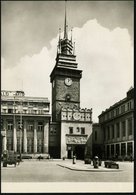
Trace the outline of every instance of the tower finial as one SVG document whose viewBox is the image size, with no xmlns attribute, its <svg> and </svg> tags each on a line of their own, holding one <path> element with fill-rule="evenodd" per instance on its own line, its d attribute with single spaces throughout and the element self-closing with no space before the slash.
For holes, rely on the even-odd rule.
<svg viewBox="0 0 136 195">
<path fill-rule="evenodd" d="M 65 0 L 65 15 L 64 28 L 64 39 L 67 39 L 68 38 L 67 27 L 68 27 L 67 23 L 67 19 L 66 16 L 67 18 L 66 8 L 66 4 L 67 0 Z"/>
<path fill-rule="evenodd" d="M 72 42 L 72 33 L 73 29 L 71 27 L 71 44 Z"/>
</svg>

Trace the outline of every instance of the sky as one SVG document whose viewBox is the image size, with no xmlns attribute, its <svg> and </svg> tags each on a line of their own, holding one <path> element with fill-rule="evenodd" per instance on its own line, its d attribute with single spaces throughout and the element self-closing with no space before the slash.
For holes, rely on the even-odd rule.
<svg viewBox="0 0 136 195">
<path fill-rule="evenodd" d="M 73 31 L 73 39 L 75 42 L 75 53 L 77 57 L 78 67 L 79 69 L 83 70 L 80 88 L 80 104 L 81 108 L 93 108 L 93 122 L 98 122 L 98 117 L 101 113 L 101 112 L 126 96 L 126 93 L 133 84 L 133 66 L 134 68 L 133 59 L 133 7 L 134 9 L 133 1 L 67 1 L 67 15 L 69 35 L 72 27 Z M 58 36 L 59 28 L 61 28 L 61 35 L 63 38 L 64 18 L 65 1 L 3 1 L 1 4 L 1 90 L 24 90 L 26 96 L 48 97 L 51 103 L 51 92 L 50 73 L 55 65 L 55 61 L 57 50 Z"/>
</svg>

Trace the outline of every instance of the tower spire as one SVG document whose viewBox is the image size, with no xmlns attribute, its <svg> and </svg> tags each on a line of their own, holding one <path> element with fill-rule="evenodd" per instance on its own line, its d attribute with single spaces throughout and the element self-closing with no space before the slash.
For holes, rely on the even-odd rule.
<svg viewBox="0 0 136 195">
<path fill-rule="evenodd" d="M 64 28 L 64 39 L 67 39 L 68 37 L 67 26 L 68 28 L 67 21 L 67 17 L 66 8 L 66 4 L 67 0 L 65 0 L 65 15 Z"/>
</svg>

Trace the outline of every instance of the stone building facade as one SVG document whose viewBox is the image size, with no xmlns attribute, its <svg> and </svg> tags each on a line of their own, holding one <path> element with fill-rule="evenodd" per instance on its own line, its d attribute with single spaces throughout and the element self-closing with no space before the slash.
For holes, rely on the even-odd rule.
<svg viewBox="0 0 136 195">
<path fill-rule="evenodd" d="M 18 153 L 27 154 L 27 153 L 31 154 L 35 154 L 39 153 L 48 154 L 49 146 L 49 126 L 50 118 L 49 109 L 50 103 L 48 99 L 47 98 L 35 97 L 29 97 L 25 96 L 24 92 L 20 91 L 1 91 L 1 120 L 2 124 L 1 129 L 2 127 L 1 132 L 3 139 L 3 150 L 13 150 Z"/>
<path fill-rule="evenodd" d="M 131 88 L 127 93 L 126 97 L 115 104 L 101 113 L 99 116 L 99 122 L 101 130 L 103 135 L 104 153 L 105 158 L 115 158 L 113 157 L 124 159 L 130 158 L 130 156 L 134 156 L 134 88 Z"/>
</svg>

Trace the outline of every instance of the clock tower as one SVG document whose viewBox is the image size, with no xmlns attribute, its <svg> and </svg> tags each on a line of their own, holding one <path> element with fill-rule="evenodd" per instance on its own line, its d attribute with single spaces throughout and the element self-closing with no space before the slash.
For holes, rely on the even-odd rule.
<svg viewBox="0 0 136 195">
<path fill-rule="evenodd" d="M 65 11 L 64 34 L 62 39 L 61 37 L 61 32 L 59 32 L 59 39 L 57 49 L 56 63 L 50 75 L 50 81 L 52 85 L 52 120 L 50 124 L 49 143 L 49 151 L 50 155 L 54 158 L 61 158 L 65 157 L 68 158 L 72 158 L 75 153 L 78 159 L 82 159 L 90 157 L 92 152 L 92 135 L 91 137 L 92 129 L 92 109 L 86 109 L 80 108 L 80 80 L 82 77 L 82 70 L 78 70 L 78 65 L 76 61 L 75 48 L 74 44 L 72 40 L 72 30 L 71 33 L 71 38 L 68 37 L 68 29 L 66 17 L 66 0 L 65 2 Z"/>
<path fill-rule="evenodd" d="M 61 40 L 61 36 L 59 34 L 59 38 L 57 52 L 56 63 L 54 68 L 50 76 L 50 80 L 52 84 L 52 121 L 60 121 L 60 112 L 62 107 L 65 108 L 80 108 L 80 80 L 82 76 L 82 70 L 77 69 L 77 66 L 76 57 L 74 53 L 74 44 L 72 41 L 72 32 L 71 35 L 71 39 L 68 38 L 68 33 L 66 17 L 66 10 L 65 8 L 65 13 L 64 32 L 64 36 Z"/>
</svg>

